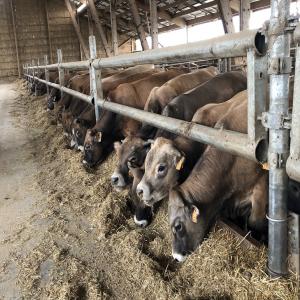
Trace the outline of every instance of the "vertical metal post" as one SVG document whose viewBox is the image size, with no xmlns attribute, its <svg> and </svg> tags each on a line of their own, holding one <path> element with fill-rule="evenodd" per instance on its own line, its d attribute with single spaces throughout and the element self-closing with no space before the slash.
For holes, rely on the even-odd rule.
<svg viewBox="0 0 300 300">
<path fill-rule="evenodd" d="M 268 64 L 267 55 L 262 56 L 258 56 L 253 48 L 247 51 L 247 72 L 248 109 L 248 136 L 251 142 L 254 142 L 263 137 L 266 138 L 267 133 L 263 125 L 259 120 L 259 117 L 261 117 L 262 113 L 266 111 L 266 101 L 268 84 L 268 73 L 267 75 Z"/>
<path fill-rule="evenodd" d="M 47 67 L 48 63 L 48 57 L 46 54 L 44 57 L 45 73 L 45 80 L 49 82 L 49 71 Z M 49 87 L 50 86 L 46 85 L 47 93 L 47 99 L 49 99 Z"/>
<path fill-rule="evenodd" d="M 116 1 L 112 0 L 110 2 L 110 11 L 111 23 L 112 39 L 112 43 L 113 51 L 115 56 L 118 55 L 118 39 L 117 26 L 116 9 Z"/>
<path fill-rule="evenodd" d="M 52 46 L 51 35 L 50 24 L 48 8 L 48 0 L 44 0 L 45 2 L 45 8 L 46 18 L 47 30 L 48 38 L 49 48 L 50 62 L 53 63 L 53 59 Z"/>
<path fill-rule="evenodd" d="M 250 10 L 250 0 L 240 0 L 240 31 L 241 31 L 245 30 L 249 28 Z"/>
<path fill-rule="evenodd" d="M 32 85 L 35 86 L 35 70 L 34 65 L 35 67 L 35 62 L 36 61 L 32 60 L 32 74 L 33 78 L 32 79 Z"/>
<path fill-rule="evenodd" d="M 35 85 L 35 96 L 37 96 L 37 90 L 38 80 Z M 37 77 L 39 77 L 39 68 L 37 68 L 35 72 L 36 72 Z M 37 60 L 37 66 L 39 66 L 39 57 Z"/>
<path fill-rule="evenodd" d="M 290 236 L 289 243 L 289 247 L 290 259 L 292 271 L 298 275 L 300 275 L 300 216 L 297 214 L 290 212 L 289 215 L 289 238 Z"/>
<path fill-rule="evenodd" d="M 292 116 L 291 137 L 290 152 L 290 156 L 287 162 L 287 171 L 289 176 L 295 180 L 300 182 L 299 170 L 300 160 L 300 45 L 298 44 L 296 48 L 296 56 L 295 69 L 294 86 L 293 103 Z"/>
<path fill-rule="evenodd" d="M 57 57 L 59 66 L 58 69 L 59 79 L 59 83 L 61 87 L 64 86 L 64 70 L 65 69 L 61 68 L 60 64 L 62 63 L 62 51 L 61 49 L 57 49 Z M 63 96 L 63 91 L 61 91 L 61 99 Z"/>
<path fill-rule="evenodd" d="M 287 195 L 288 177 L 286 171 L 286 163 L 289 153 L 289 130 L 285 128 L 284 122 L 288 117 L 289 76 L 291 71 L 290 48 L 290 34 L 285 31 L 287 27 L 290 7 L 290 0 L 271 0 L 271 16 L 269 30 L 269 48 L 270 53 L 269 58 L 270 90 L 270 104 L 269 111 L 266 115 L 265 123 L 269 130 L 269 151 L 268 155 L 269 171 L 269 207 L 268 218 L 269 222 L 268 255 L 268 270 L 271 276 L 282 276 L 286 275 L 288 271 L 287 266 L 288 225 L 287 216 Z"/>
<path fill-rule="evenodd" d="M 103 99 L 103 93 L 101 77 L 101 69 L 97 70 L 93 67 L 92 63 L 93 61 L 96 57 L 96 41 L 95 36 L 91 36 L 89 37 L 90 55 L 90 61 L 91 59 L 90 68 L 90 76 L 91 94 L 92 98 L 93 96 L 94 102 L 96 121 L 100 120 L 99 119 L 100 111 L 98 104 L 97 106 L 97 99 Z"/>
<path fill-rule="evenodd" d="M 91 14 L 95 23 L 96 28 L 100 36 L 101 41 L 106 53 L 107 57 L 110 57 L 111 55 L 111 50 L 108 44 L 105 33 L 99 18 L 96 7 L 95 6 L 94 0 L 87 0 Z M 66 1 L 68 0 L 64 0 Z"/>
<path fill-rule="evenodd" d="M 152 45 L 152 49 L 154 49 L 158 48 L 158 29 L 157 10 L 157 4 L 156 0 L 149 0 L 150 4 L 150 13 L 151 31 Z"/>
</svg>

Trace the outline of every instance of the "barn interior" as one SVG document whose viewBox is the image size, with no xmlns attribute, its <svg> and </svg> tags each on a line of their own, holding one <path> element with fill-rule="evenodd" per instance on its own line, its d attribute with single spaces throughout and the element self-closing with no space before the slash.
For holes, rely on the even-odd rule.
<svg viewBox="0 0 300 300">
<path fill-rule="evenodd" d="M 281 0 L 11 0 L 0 0 L 0 191 L 0 299 L 292 299 L 299 299 L 300 249 L 300 224 L 299 211 L 287 210 L 289 180 L 293 182 L 299 209 L 300 184 L 299 151 L 300 109 L 297 86 L 300 69 L 300 28 L 297 15 L 290 15 L 290 5 L 298 5 L 297 1 Z M 241 222 L 226 218 L 219 218 L 201 245 L 181 264 L 172 257 L 172 235 L 168 214 L 168 201 L 162 201 L 150 224 L 144 228 L 137 226 L 132 214 L 132 195 L 129 190 L 118 191 L 111 185 L 111 177 L 119 161 L 115 151 L 111 151 L 105 160 L 94 168 L 87 168 L 82 165 L 82 153 L 71 148 L 58 121 L 57 110 L 49 110 L 49 98 L 51 91 L 56 89 L 62 97 L 67 93 L 94 106 L 96 122 L 105 109 L 172 132 L 215 147 L 227 153 L 254 161 L 269 175 L 269 203 L 265 218 L 270 230 L 259 236 Z M 221 128 L 207 133 L 199 127 L 194 130 L 148 112 L 135 110 L 123 105 L 115 106 L 102 95 L 106 71 L 120 72 L 135 66 L 150 64 L 161 71 L 183 70 L 189 74 L 213 66 L 221 75 L 235 70 L 247 77 L 248 95 L 248 133 L 235 136 L 235 132 Z M 166 48 L 160 41 L 160 34 L 188 28 L 216 21 L 222 21 L 223 35 L 208 40 L 200 38 L 195 42 Z M 73 72 L 89 72 L 89 92 L 73 89 L 66 81 Z M 270 21 L 257 25 L 256 29 L 249 29 L 250 15 L 272 7 Z M 284 100 L 288 103 L 287 93 L 293 93 L 293 109 L 286 114 Z M 45 94 L 39 95 L 37 82 L 45 85 Z M 239 17 L 239 27 L 234 26 L 233 17 Z M 51 74 L 55 71 L 57 75 L 56 81 L 51 81 Z M 270 88 L 270 104 L 265 101 Z M 193 126 L 192 122 L 185 122 L 184 126 Z"/>
</svg>

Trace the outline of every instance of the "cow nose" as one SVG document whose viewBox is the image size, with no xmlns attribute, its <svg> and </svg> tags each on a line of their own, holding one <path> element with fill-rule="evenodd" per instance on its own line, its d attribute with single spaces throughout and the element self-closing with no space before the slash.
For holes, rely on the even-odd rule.
<svg viewBox="0 0 300 300">
<path fill-rule="evenodd" d="M 119 180 L 118 176 L 112 176 L 111 179 L 111 181 L 113 185 L 117 184 Z"/>
<path fill-rule="evenodd" d="M 143 189 L 142 188 L 138 186 L 136 190 L 137 195 L 141 198 L 143 197 Z"/>
</svg>

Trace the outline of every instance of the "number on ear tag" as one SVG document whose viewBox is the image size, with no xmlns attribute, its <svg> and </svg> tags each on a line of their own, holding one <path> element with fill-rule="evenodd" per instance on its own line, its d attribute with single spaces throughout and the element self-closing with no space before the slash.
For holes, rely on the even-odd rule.
<svg viewBox="0 0 300 300">
<path fill-rule="evenodd" d="M 183 155 L 176 165 L 176 170 L 178 170 L 178 171 L 182 169 L 185 161 L 185 157 Z"/>
</svg>

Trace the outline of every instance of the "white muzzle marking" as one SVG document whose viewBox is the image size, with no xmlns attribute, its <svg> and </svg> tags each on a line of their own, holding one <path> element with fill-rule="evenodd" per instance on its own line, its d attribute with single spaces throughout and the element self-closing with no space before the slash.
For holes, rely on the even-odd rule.
<svg viewBox="0 0 300 300">
<path fill-rule="evenodd" d="M 84 152 L 84 148 L 81 144 L 81 146 L 78 146 L 78 150 L 81 150 L 79 151 Z"/>
<path fill-rule="evenodd" d="M 135 224 L 136 224 L 141 227 L 144 228 L 148 225 L 148 221 L 146 220 L 137 220 L 136 216 L 134 214 L 134 220 Z"/>
<path fill-rule="evenodd" d="M 182 262 L 184 262 L 185 261 L 187 257 L 186 255 L 184 256 L 180 254 L 175 252 L 175 254 L 172 250 L 172 255 L 174 259 L 181 263 Z"/>
</svg>

